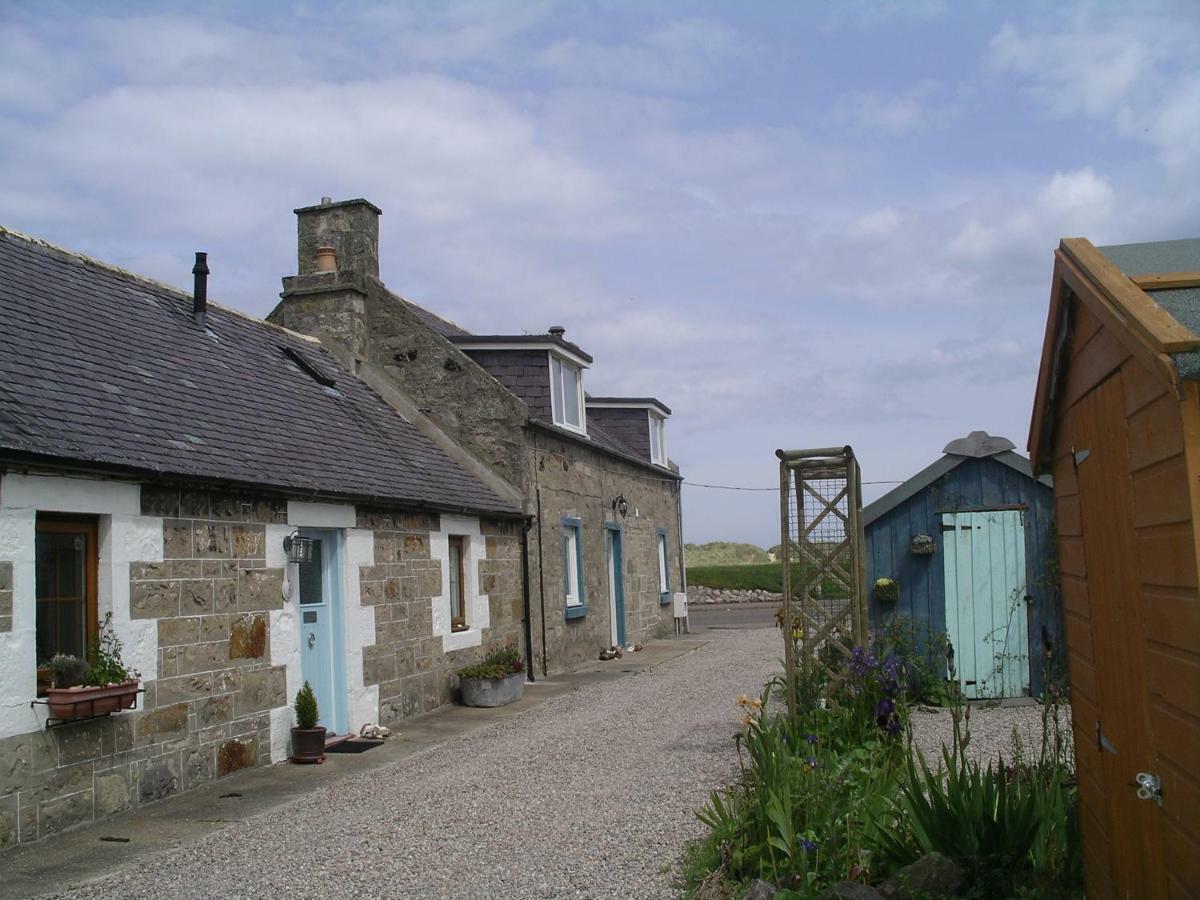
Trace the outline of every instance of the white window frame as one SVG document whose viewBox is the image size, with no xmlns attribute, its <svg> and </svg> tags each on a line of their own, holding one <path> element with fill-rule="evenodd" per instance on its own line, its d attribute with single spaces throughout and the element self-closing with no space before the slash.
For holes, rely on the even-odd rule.
<svg viewBox="0 0 1200 900">
<path fill-rule="evenodd" d="M 667 535 L 665 531 L 660 529 L 657 533 L 657 547 L 659 570 L 659 591 L 660 595 L 667 595 L 670 591 L 668 564 Z"/>
<path fill-rule="evenodd" d="M 564 538 L 566 542 L 565 561 L 565 602 L 567 607 L 577 607 L 585 604 L 580 590 L 579 572 L 581 567 L 580 550 L 579 542 L 580 538 L 580 529 L 578 525 L 572 524 L 564 524 Z"/>
<path fill-rule="evenodd" d="M 551 410 L 553 422 L 558 427 L 586 436 L 586 408 L 584 391 L 582 385 L 582 376 L 584 367 L 560 354 L 550 352 L 548 356 L 551 387 Z M 565 391 L 562 382 L 562 369 L 569 366 L 576 374 L 576 383 L 577 407 L 579 414 L 579 425 L 568 422 L 565 415 Z M 558 368 L 556 377 L 556 363 Z"/>
<path fill-rule="evenodd" d="M 669 464 L 665 448 L 665 417 L 650 412 L 648 416 L 649 420 L 649 425 L 651 456 L 651 460 L 654 464 L 665 467 Z"/>
</svg>

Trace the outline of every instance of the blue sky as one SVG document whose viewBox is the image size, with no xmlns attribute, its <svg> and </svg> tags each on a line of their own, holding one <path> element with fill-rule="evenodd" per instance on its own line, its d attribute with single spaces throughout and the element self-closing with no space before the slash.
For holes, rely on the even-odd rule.
<svg viewBox="0 0 1200 900">
<path fill-rule="evenodd" d="M 976 428 L 1007 436 L 1024 448 L 1048 295 L 1053 250 L 1062 236 L 1084 235 L 1099 245 L 1200 235 L 1200 7 L 1191 2 L 1144 4 L 899 3 L 354 3 L 101 5 L 0 2 L 0 222 L 187 289 L 193 250 L 210 251 L 211 297 L 262 316 L 276 303 L 280 277 L 295 272 L 295 206 L 362 195 L 382 207 L 381 276 L 390 288 L 478 332 L 540 331 L 557 322 L 597 360 L 584 382 L 592 394 L 654 394 L 673 408 L 667 447 L 690 481 L 763 488 L 777 482 L 774 448 L 853 444 L 869 480 L 903 479 L 936 458 L 947 441 Z M 777 542 L 777 499 L 772 493 L 722 491 L 685 487 L 686 538 Z"/>
</svg>

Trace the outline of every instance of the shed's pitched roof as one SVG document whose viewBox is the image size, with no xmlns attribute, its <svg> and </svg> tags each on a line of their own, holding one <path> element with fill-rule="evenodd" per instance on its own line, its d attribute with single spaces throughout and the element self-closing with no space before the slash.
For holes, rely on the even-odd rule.
<svg viewBox="0 0 1200 900">
<path fill-rule="evenodd" d="M 969 436 L 949 443 L 943 456 L 863 509 L 863 522 L 865 527 L 935 483 L 940 478 L 970 459 L 981 458 L 990 458 L 1030 478 L 1035 478 L 1029 459 L 1003 447 L 1011 448 L 1013 444 L 1005 438 L 992 437 L 983 432 L 972 432 Z M 1047 486 L 1052 486 L 1053 482 L 1048 475 L 1036 479 Z"/>
<path fill-rule="evenodd" d="M 345 371 L 316 341 L 210 302 L 204 329 L 193 320 L 188 294 L 0 227 L 0 454 L 11 459 L 55 460 L 145 474 L 229 482 L 312 495 L 325 495 L 432 508 L 506 514 L 519 512 L 475 480 L 361 382 Z"/>
<path fill-rule="evenodd" d="M 1028 445 L 1035 469 L 1042 470 L 1048 461 L 1044 458 L 1063 371 L 1073 307 L 1072 298 L 1085 304 L 1107 329 L 1155 375 L 1173 389 L 1184 380 L 1200 380 L 1200 239 L 1191 239 L 1096 247 L 1084 238 L 1066 238 L 1056 251 L 1050 305 L 1032 416 Z"/>
</svg>

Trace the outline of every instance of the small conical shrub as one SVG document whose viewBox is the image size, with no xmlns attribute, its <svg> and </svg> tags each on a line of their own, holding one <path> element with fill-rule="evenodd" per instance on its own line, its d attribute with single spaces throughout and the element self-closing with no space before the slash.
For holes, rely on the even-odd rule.
<svg viewBox="0 0 1200 900">
<path fill-rule="evenodd" d="M 317 700 L 309 682 L 305 681 L 303 687 L 297 692 L 294 707 L 298 727 L 302 729 L 311 729 L 316 726 L 319 714 Z"/>
</svg>

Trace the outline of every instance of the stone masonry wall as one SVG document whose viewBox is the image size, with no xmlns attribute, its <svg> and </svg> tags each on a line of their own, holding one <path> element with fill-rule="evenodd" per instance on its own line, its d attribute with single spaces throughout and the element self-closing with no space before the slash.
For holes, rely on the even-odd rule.
<svg viewBox="0 0 1200 900">
<path fill-rule="evenodd" d="M 626 624 L 626 641 L 639 643 L 667 634 L 673 627 L 672 606 L 660 604 L 658 561 L 658 528 L 666 528 L 670 590 L 681 590 L 676 482 L 539 429 L 530 447 L 531 483 L 541 494 L 542 519 L 530 536 L 531 570 L 535 598 L 539 581 L 544 581 L 547 666 L 550 672 L 561 671 L 591 660 L 612 643 L 605 523 L 614 521 L 622 525 Z M 582 520 L 586 616 L 566 620 L 562 586 L 561 521 L 564 516 Z M 541 644 L 541 604 L 535 599 L 531 616 L 535 645 Z M 628 503 L 628 515 L 623 519 L 612 510 L 612 498 L 622 494 Z M 540 528 L 544 560 L 539 574 L 536 530 Z"/>
<path fill-rule="evenodd" d="M 505 522 L 482 522 L 487 548 L 486 559 L 472 561 L 479 568 L 479 592 L 489 596 L 490 627 L 485 628 L 481 647 L 443 653 L 442 636 L 432 636 L 431 599 L 443 592 L 441 565 L 430 557 L 430 531 L 437 527 L 436 517 L 374 510 L 359 510 L 359 527 L 374 530 L 374 566 L 361 568 L 362 604 L 375 607 L 375 644 L 364 648 L 364 682 L 379 685 L 380 721 L 388 725 L 453 701 L 457 669 L 472 663 L 496 647 L 510 643 L 523 648 L 520 541 L 519 526 Z"/>
<path fill-rule="evenodd" d="M 0 740 L 0 847 L 42 838 L 68 828 L 183 791 L 236 770 L 270 761 L 269 708 L 286 704 L 283 668 L 270 666 L 268 611 L 280 606 L 282 570 L 265 568 L 265 523 L 286 521 L 284 503 L 222 494 L 145 488 L 142 493 L 143 515 L 164 516 L 164 561 L 131 565 L 130 604 L 133 619 L 158 618 L 158 679 L 145 680 L 138 710 Z"/>
<path fill-rule="evenodd" d="M 163 560 L 130 565 L 130 610 L 133 620 L 156 619 L 158 640 L 157 678 L 145 680 L 138 710 L 0 740 L 0 848 L 41 838 L 188 789 L 243 768 L 271 762 L 271 710 L 288 706 L 285 665 L 271 665 L 271 611 L 282 609 L 283 569 L 267 567 L 266 527 L 288 523 L 287 501 L 209 492 L 142 487 L 142 514 L 163 519 Z M 359 568 L 362 605 L 374 607 L 374 644 L 363 647 L 363 683 L 379 687 L 379 720 L 388 724 L 452 701 L 458 668 L 507 643 L 523 648 L 520 523 L 482 521 L 479 528 L 486 542 L 486 558 L 477 559 L 479 592 L 488 596 L 490 625 L 483 630 L 481 646 L 444 653 L 442 636 L 432 636 L 431 599 L 443 590 L 440 564 L 430 558 L 430 531 L 439 527 L 437 515 L 359 508 L 356 527 L 373 530 L 374 564 Z M 0 604 L 11 591 L 11 563 L 0 564 Z"/>
</svg>

